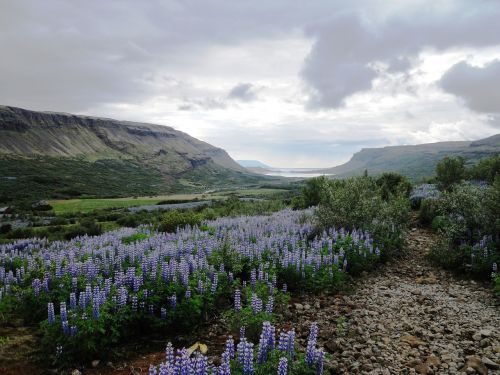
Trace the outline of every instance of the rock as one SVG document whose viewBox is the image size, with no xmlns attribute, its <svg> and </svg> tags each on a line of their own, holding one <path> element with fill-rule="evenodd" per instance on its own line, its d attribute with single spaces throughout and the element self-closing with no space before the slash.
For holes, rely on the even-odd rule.
<svg viewBox="0 0 500 375">
<path fill-rule="evenodd" d="M 465 373 L 468 374 L 474 374 L 476 373 L 475 369 L 471 367 L 467 367 L 465 370 Z"/>
<path fill-rule="evenodd" d="M 491 369 L 495 369 L 495 370 L 500 368 L 500 365 L 490 359 L 486 357 L 482 357 L 481 362 L 487 367 Z"/>
<path fill-rule="evenodd" d="M 294 305 L 295 309 L 300 311 L 304 310 L 304 306 L 303 305 L 299 303 L 295 303 Z"/>
<path fill-rule="evenodd" d="M 312 307 L 308 304 L 304 304 L 306 305 L 303 305 L 304 310 L 310 310 L 311 308 Z"/>
<path fill-rule="evenodd" d="M 426 375 L 430 374 L 431 370 L 432 371 L 426 363 L 421 363 L 414 367 L 417 374 Z"/>
<path fill-rule="evenodd" d="M 92 367 L 95 368 L 98 366 L 99 366 L 100 360 L 93 360 L 91 363 Z"/>
<path fill-rule="evenodd" d="M 426 276 L 417 277 L 415 281 L 416 281 L 417 284 L 434 284 L 438 283 L 438 281 L 435 275 L 431 273 L 429 276 L 425 277 Z"/>
<path fill-rule="evenodd" d="M 475 341 L 480 341 L 482 337 L 479 333 L 477 333 L 473 335 L 472 338 Z"/>
<path fill-rule="evenodd" d="M 476 372 L 482 375 L 486 375 L 488 374 L 488 370 L 479 357 L 475 356 L 469 356 L 468 355 L 467 360 L 465 367 L 474 369 Z"/>
<path fill-rule="evenodd" d="M 71 374 L 72 375 L 81 375 L 81 372 L 77 369 L 76 369 L 72 371 Z"/>
<path fill-rule="evenodd" d="M 487 329 L 483 329 L 479 331 L 479 334 L 483 337 L 490 337 L 492 334 L 492 330 Z"/>
<path fill-rule="evenodd" d="M 435 366 L 435 367 L 439 366 L 441 362 L 439 358 L 438 357 L 434 355 L 431 355 L 426 358 L 425 363 L 429 365 L 430 366 Z"/>
<path fill-rule="evenodd" d="M 410 335 L 406 335 L 401 337 L 400 341 L 408 344 L 413 348 L 417 348 L 418 346 L 425 345 L 426 343 L 414 336 Z"/>
</svg>

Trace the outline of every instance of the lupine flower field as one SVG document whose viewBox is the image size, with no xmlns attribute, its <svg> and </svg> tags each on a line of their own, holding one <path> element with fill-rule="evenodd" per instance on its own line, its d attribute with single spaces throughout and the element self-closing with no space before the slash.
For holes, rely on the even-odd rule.
<svg viewBox="0 0 500 375">
<path fill-rule="evenodd" d="M 204 357 L 188 358 L 182 349 L 174 355 L 168 350 L 165 364 L 151 367 L 150 374 L 226 374 L 235 373 L 252 374 L 257 367 L 274 366 L 272 373 L 304 373 L 295 370 L 303 365 L 314 373 L 321 374 L 324 353 L 316 347 L 317 326 L 312 326 L 309 343 L 303 356 L 294 351 L 294 331 L 277 333 L 272 323 L 276 318 L 275 312 L 283 307 L 289 296 L 299 289 L 312 291 L 338 288 L 349 277 L 348 272 L 357 272 L 374 267 L 381 251 L 368 232 L 338 228 L 317 232 L 312 210 L 293 211 L 288 209 L 266 216 L 226 217 L 204 222 L 201 226 L 179 228 L 175 233 L 158 233 L 145 226 L 135 229 L 125 228 L 94 237 L 82 236 L 67 242 L 48 242 L 40 239 L 24 240 L 0 246 L 0 303 L 9 307 L 26 320 L 41 325 L 42 349 L 53 365 L 91 360 L 126 341 L 153 331 L 171 334 L 191 329 L 211 314 L 225 313 L 231 322 L 232 335 L 239 336 L 239 344 L 228 341 L 221 365 L 216 368 L 207 365 Z"/>
</svg>

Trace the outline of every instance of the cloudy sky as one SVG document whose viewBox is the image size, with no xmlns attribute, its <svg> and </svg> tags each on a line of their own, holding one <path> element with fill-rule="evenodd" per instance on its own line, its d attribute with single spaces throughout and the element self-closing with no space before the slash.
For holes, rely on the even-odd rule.
<svg viewBox="0 0 500 375">
<path fill-rule="evenodd" d="M 225 149 L 236 159 L 256 159 L 274 166 L 301 167 L 333 166 L 349 159 L 353 152 L 365 147 L 457 140 L 477 139 L 500 133 L 500 0 L 404 0 L 326 1 L 280 0 L 155 0 L 141 1 L 85 0 L 0 0 L 0 104 L 19 106 L 31 109 L 60 111 L 169 125 Z"/>
</svg>

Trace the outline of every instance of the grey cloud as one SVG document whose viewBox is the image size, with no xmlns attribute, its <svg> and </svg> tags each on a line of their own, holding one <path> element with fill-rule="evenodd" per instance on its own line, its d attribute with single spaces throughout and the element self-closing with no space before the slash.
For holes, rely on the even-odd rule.
<svg viewBox="0 0 500 375">
<path fill-rule="evenodd" d="M 228 98 L 241 101 L 248 102 L 255 100 L 257 96 L 255 88 L 252 84 L 248 83 L 239 83 L 230 90 L 228 94 Z"/>
<path fill-rule="evenodd" d="M 482 68 L 472 66 L 463 61 L 452 66 L 444 75 L 439 82 L 439 85 L 446 91 L 463 99 L 467 107 L 475 111 L 480 112 L 492 113 L 496 112 L 500 113 L 500 60 L 494 60 L 486 65 Z"/>
<path fill-rule="evenodd" d="M 455 47 L 482 47 L 500 44 L 500 7 L 489 4 L 476 9 L 468 15 L 466 5 L 441 13 L 425 14 L 424 11 L 402 17 L 393 16 L 381 21 L 372 21 L 358 12 L 344 13 L 308 27 L 307 32 L 315 41 L 301 73 L 302 77 L 311 89 L 309 106 L 319 108 L 336 108 L 342 105 L 347 97 L 355 93 L 371 89 L 372 80 L 378 75 L 373 63 L 382 62 L 387 63 L 389 72 L 403 72 L 410 68 L 412 59 L 425 48 L 432 47 L 443 50 Z"/>
</svg>

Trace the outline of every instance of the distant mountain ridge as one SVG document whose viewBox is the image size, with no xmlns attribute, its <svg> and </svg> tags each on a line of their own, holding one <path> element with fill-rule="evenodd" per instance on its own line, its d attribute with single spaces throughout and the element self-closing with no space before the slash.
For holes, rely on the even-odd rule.
<svg viewBox="0 0 500 375">
<path fill-rule="evenodd" d="M 44 192 L 43 186 L 38 186 L 45 195 L 59 195 L 64 187 L 72 189 L 76 184 L 81 186 L 71 193 L 87 195 L 94 195 L 92 185 L 113 184 L 120 191 L 120 195 L 140 192 L 139 179 L 144 187 L 144 192 L 152 193 L 196 187 L 201 188 L 229 182 L 237 183 L 241 180 L 251 180 L 257 178 L 233 160 L 225 150 L 221 149 L 167 126 L 61 113 L 33 111 L 9 106 L 0 106 L 0 175 L 10 179 L 0 178 L 0 193 L 6 190 L 15 192 L 13 180 L 42 184 L 48 173 L 53 180 Z M 114 169 L 118 177 L 122 171 L 123 180 L 117 182 L 111 171 L 106 171 L 105 163 Z M 71 176 L 71 169 L 80 169 L 89 181 L 83 181 L 81 176 Z M 93 177 L 92 167 L 101 167 L 103 175 Z M 136 181 L 126 177 L 128 171 L 133 171 L 135 177 L 142 176 Z M 62 163 L 64 167 L 59 177 L 55 166 Z M 79 179 L 74 185 L 69 178 Z M 129 193 L 128 185 L 135 185 Z M 55 167 L 49 173 L 50 166 Z"/>
<path fill-rule="evenodd" d="M 414 179 L 419 179 L 425 177 L 432 176 L 435 170 L 435 166 L 443 157 L 452 155 L 464 157 L 468 163 L 473 163 L 479 159 L 500 153 L 500 134 L 498 134 L 487 138 L 475 141 L 458 141 L 442 142 L 414 145 L 388 146 L 380 148 L 365 148 L 354 154 L 348 162 L 338 166 L 319 170 L 323 173 L 328 174 L 333 174 L 337 177 L 344 177 L 363 174 L 366 169 L 370 175 L 391 171 L 400 173 Z"/>
<path fill-rule="evenodd" d="M 236 160 L 237 163 L 246 168 L 260 168 L 268 169 L 273 168 L 257 160 Z"/>
</svg>

